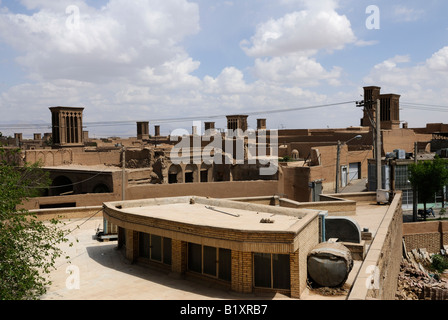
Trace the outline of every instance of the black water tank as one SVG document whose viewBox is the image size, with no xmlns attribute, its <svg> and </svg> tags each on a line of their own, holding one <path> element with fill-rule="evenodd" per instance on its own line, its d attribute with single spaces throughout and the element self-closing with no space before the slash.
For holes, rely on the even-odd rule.
<svg viewBox="0 0 448 320">
<path fill-rule="evenodd" d="M 336 242 L 332 243 L 328 242 L 324 242 L 317 245 L 308 255 L 307 264 L 308 274 L 312 281 L 321 286 L 328 287 L 341 287 L 346 281 L 349 274 L 353 267 L 353 260 L 349 249 L 342 244 Z"/>
</svg>

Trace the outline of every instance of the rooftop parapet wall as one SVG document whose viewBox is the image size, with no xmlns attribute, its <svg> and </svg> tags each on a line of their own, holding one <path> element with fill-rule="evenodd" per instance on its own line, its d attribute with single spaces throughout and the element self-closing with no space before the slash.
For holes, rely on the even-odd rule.
<svg viewBox="0 0 448 320">
<path fill-rule="evenodd" d="M 126 199 L 139 199 L 160 197 L 183 196 L 190 194 L 194 189 L 194 194 L 198 196 L 206 196 L 214 198 L 224 198 L 237 197 L 243 194 L 249 196 L 271 196 L 274 194 L 278 193 L 278 181 L 260 181 L 229 181 L 202 183 L 191 183 L 165 184 L 138 186 L 132 186 L 126 189 Z"/>
<path fill-rule="evenodd" d="M 71 219 L 82 219 L 96 217 L 102 217 L 103 213 L 102 206 L 87 206 L 89 207 L 71 208 L 62 208 L 46 209 L 30 210 L 29 212 L 37 217 L 38 220 L 43 221 L 48 221 L 52 219 L 62 220 Z"/>
<path fill-rule="evenodd" d="M 328 194 L 324 194 L 320 195 L 320 200 L 324 199 L 324 201 L 339 201 L 343 200 L 348 201 L 346 200 L 357 201 L 375 201 L 376 203 L 376 192 L 359 192 L 355 193 L 348 193 Z"/>
<path fill-rule="evenodd" d="M 30 198 L 19 207 L 28 210 L 38 210 L 42 206 L 47 206 L 49 205 L 58 206 L 62 207 L 58 209 L 77 210 L 78 208 L 82 208 L 94 206 L 101 206 L 102 202 L 107 201 L 114 201 L 118 199 L 122 195 L 113 193 L 100 193 L 96 194 L 90 194 L 70 195 L 60 196 L 40 197 Z"/>
<path fill-rule="evenodd" d="M 394 300 L 397 284 L 398 275 L 400 271 L 400 264 L 402 257 L 403 220 L 402 215 L 402 193 L 397 191 L 377 231 L 371 244 L 348 297 L 348 300 L 364 300 L 369 299 L 390 300 Z"/>
<path fill-rule="evenodd" d="M 261 204 L 274 206 L 275 205 L 282 207 L 288 208 L 303 209 L 310 209 L 315 210 L 326 211 L 331 216 L 349 216 L 356 215 L 356 201 L 339 198 L 331 197 L 327 197 L 330 199 L 327 201 L 311 202 L 299 202 L 292 200 L 275 196 L 273 197 L 269 196 L 267 197 L 263 196 L 258 197 L 252 197 L 230 198 L 230 200 Z"/>
</svg>

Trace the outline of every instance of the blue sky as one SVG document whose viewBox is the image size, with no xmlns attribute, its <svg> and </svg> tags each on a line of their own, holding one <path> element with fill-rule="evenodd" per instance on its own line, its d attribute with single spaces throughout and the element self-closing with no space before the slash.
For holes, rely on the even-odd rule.
<svg viewBox="0 0 448 320">
<path fill-rule="evenodd" d="M 420 1 L 412 0 L 377 1 L 343 0 L 251 0 L 229 1 L 193 0 L 58 0 L 0 0 L 0 123 L 50 123 L 49 107 L 58 105 L 84 107 L 84 123 L 91 136 L 136 136 L 136 127 L 132 121 L 150 121 L 152 132 L 154 124 L 161 124 L 162 135 L 178 128 L 191 129 L 193 117 L 198 121 L 215 121 L 217 127 L 225 128 L 225 117 L 207 118 L 226 114 L 249 113 L 249 125 L 255 127 L 257 118 L 267 118 L 267 128 L 339 128 L 359 125 L 362 111 L 351 101 L 361 100 L 362 86 L 379 85 L 384 93 L 401 94 L 401 119 L 413 127 L 421 127 L 428 123 L 445 121 L 448 104 L 448 2 L 439 0 Z M 49 132 L 47 127 L 6 128 L 4 124 L 0 130 L 7 135 L 20 131 L 30 138 L 34 132 Z M 348 103 L 330 107 L 274 113 L 276 109 L 294 109 L 344 102 Z M 169 123 L 160 119 L 186 118 L 190 120 Z M 126 121 L 125 126 L 113 126 L 113 121 Z M 366 21 L 374 23 L 378 28 L 367 28 Z M 378 11 L 365 11 L 372 4 Z M 369 20 L 374 12 L 379 19 Z"/>
</svg>

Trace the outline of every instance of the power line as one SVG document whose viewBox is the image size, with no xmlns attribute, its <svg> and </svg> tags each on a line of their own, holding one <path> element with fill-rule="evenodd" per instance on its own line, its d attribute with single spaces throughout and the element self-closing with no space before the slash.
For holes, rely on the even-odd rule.
<svg viewBox="0 0 448 320">
<path fill-rule="evenodd" d="M 329 107 L 333 106 L 337 106 L 355 103 L 357 101 L 347 101 L 336 103 L 326 104 L 310 106 L 286 108 L 282 109 L 266 110 L 257 111 L 244 113 L 244 114 L 249 115 L 270 114 L 305 110 Z M 229 114 L 219 114 L 221 115 L 201 116 L 194 116 L 182 117 L 168 118 L 152 119 L 151 122 L 155 123 L 178 122 L 188 121 L 195 120 L 204 120 L 222 118 L 226 117 Z M 83 126 L 87 127 L 116 126 L 135 125 L 136 122 L 143 121 L 141 120 L 126 120 L 124 121 L 108 121 L 88 122 L 84 122 Z M 33 129 L 44 128 L 51 129 L 52 124 L 46 123 L 41 123 L 37 124 L 0 124 L 0 129 Z"/>
<path fill-rule="evenodd" d="M 334 103 L 310 106 L 268 110 L 262 110 L 251 112 L 245 112 L 246 115 L 252 115 L 271 114 L 306 110 L 322 108 L 334 106 L 338 106 L 355 103 L 358 101 L 346 101 L 344 102 Z M 196 120 L 204 120 L 222 118 L 227 116 L 229 114 L 218 114 L 220 115 L 202 116 L 191 116 L 185 117 L 165 118 L 153 119 L 149 122 L 157 123 L 178 122 Z M 448 112 L 448 105 L 425 104 L 419 103 L 401 102 L 400 105 L 409 109 L 413 109 L 431 111 Z M 32 123 L 30 124 L 0 124 L 0 129 L 6 130 L 19 129 L 38 129 L 40 128 L 51 129 L 53 124 L 47 123 Z M 109 121 L 85 122 L 84 121 L 83 126 L 88 127 L 117 126 L 122 126 L 135 125 L 136 122 L 143 121 L 139 120 Z"/>
<path fill-rule="evenodd" d="M 405 109 L 411 109 L 429 111 L 444 112 L 448 112 L 448 106 L 438 105 L 427 104 L 407 103 L 401 103 L 400 106 L 403 106 L 407 108 Z"/>
<path fill-rule="evenodd" d="M 448 106 L 444 105 L 425 104 L 419 103 L 402 102 L 401 104 L 409 105 L 422 106 L 436 107 L 443 108 L 448 108 Z"/>
</svg>

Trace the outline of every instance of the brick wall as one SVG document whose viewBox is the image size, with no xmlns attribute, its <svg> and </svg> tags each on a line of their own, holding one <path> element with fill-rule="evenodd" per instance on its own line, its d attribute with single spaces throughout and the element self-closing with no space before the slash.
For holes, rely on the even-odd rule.
<svg viewBox="0 0 448 320">
<path fill-rule="evenodd" d="M 181 275 L 185 273 L 186 272 L 187 264 L 187 243 L 183 241 L 172 239 L 172 270 L 173 272 Z"/>
<path fill-rule="evenodd" d="M 138 253 L 139 245 L 138 240 L 139 242 L 138 236 L 138 232 L 129 229 L 125 229 L 126 243 L 126 249 L 125 253 L 126 259 L 128 259 L 131 263 L 135 262 L 138 257 Z"/>
<path fill-rule="evenodd" d="M 236 292 L 247 293 L 251 293 L 253 286 L 253 280 L 252 273 L 253 267 L 252 252 L 244 252 L 232 250 L 231 257 L 231 266 L 232 270 L 231 285 L 232 290 Z"/>
<path fill-rule="evenodd" d="M 397 284 L 398 275 L 400 271 L 400 264 L 402 257 L 402 243 L 403 233 L 402 210 L 402 196 L 401 192 L 397 192 L 377 231 L 371 244 L 348 297 L 349 300 L 361 300 L 370 299 L 393 300 L 395 295 Z"/>
<path fill-rule="evenodd" d="M 421 222 L 405 223 L 403 226 L 403 235 L 407 251 L 414 249 L 426 248 L 427 252 L 432 253 L 438 253 L 443 246 L 444 245 L 448 245 L 448 221 L 427 221 L 425 222 Z"/>
<path fill-rule="evenodd" d="M 295 269 L 299 268 L 298 269 L 298 278 L 295 278 L 293 283 L 291 280 L 291 297 L 299 298 L 302 292 L 306 289 L 308 273 L 307 268 L 307 260 L 308 254 L 319 242 L 319 221 L 316 217 L 316 219 L 311 220 L 309 224 L 304 227 L 301 231 L 298 237 L 298 252 L 293 254 L 297 255 L 298 265 L 291 266 Z"/>
<path fill-rule="evenodd" d="M 292 298 L 300 298 L 300 296 L 303 290 L 301 284 L 304 281 L 301 281 L 299 253 L 299 251 L 290 254 L 290 284 L 291 282 L 290 294 Z"/>
</svg>

